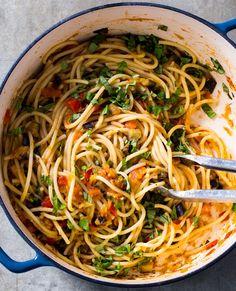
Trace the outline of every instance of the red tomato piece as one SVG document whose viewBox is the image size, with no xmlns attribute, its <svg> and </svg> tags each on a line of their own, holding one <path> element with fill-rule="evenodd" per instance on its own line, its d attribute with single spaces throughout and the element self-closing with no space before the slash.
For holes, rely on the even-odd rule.
<svg viewBox="0 0 236 291">
<path fill-rule="evenodd" d="M 67 182 L 67 177 L 63 176 L 59 176 L 57 180 L 58 184 L 59 187 L 63 187 L 67 186 L 68 180 Z"/>
<path fill-rule="evenodd" d="M 233 232 L 233 230 L 230 231 L 226 234 L 224 239 L 226 239 L 230 237 Z"/>
<path fill-rule="evenodd" d="M 116 217 L 117 215 L 117 211 L 114 205 L 112 203 L 109 209 L 111 214 Z"/>
<path fill-rule="evenodd" d="M 79 111 L 81 107 L 81 102 L 78 100 L 74 99 L 70 99 L 66 101 L 67 106 L 75 113 Z"/>
<path fill-rule="evenodd" d="M 8 109 L 7 109 L 5 114 L 4 117 L 3 123 L 6 124 L 8 124 L 11 118 L 10 110 Z"/>
<path fill-rule="evenodd" d="M 138 125 L 136 120 L 132 120 L 128 121 L 124 124 L 126 128 L 131 129 L 136 129 Z"/>
<path fill-rule="evenodd" d="M 93 172 L 93 169 L 92 168 L 84 172 L 84 178 L 87 180 L 85 181 L 89 181 L 89 180 Z"/>
<path fill-rule="evenodd" d="M 53 208 L 53 206 L 51 202 L 49 197 L 47 197 L 41 202 L 41 206 L 44 207 L 49 208 Z"/>
<path fill-rule="evenodd" d="M 54 238 L 48 238 L 47 236 L 47 243 L 51 245 L 53 245 L 56 241 L 56 239 Z"/>
<path fill-rule="evenodd" d="M 41 92 L 41 96 L 48 98 L 51 97 L 60 97 L 62 94 L 61 90 L 51 87 L 45 87 L 47 88 L 43 88 Z"/>
<path fill-rule="evenodd" d="M 94 107 L 94 112 L 97 112 L 101 110 L 101 106 L 97 104 L 95 105 L 94 105 L 93 109 Z"/>
<path fill-rule="evenodd" d="M 208 250 L 209 249 L 215 246 L 218 242 L 218 240 L 214 240 L 214 241 L 208 243 L 205 248 Z"/>
</svg>

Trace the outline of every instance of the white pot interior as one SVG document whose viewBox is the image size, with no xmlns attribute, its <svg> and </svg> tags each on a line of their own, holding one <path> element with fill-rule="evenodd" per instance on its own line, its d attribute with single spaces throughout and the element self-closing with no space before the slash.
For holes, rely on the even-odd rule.
<svg viewBox="0 0 236 291">
<path fill-rule="evenodd" d="M 210 56 L 219 60 L 226 72 L 226 75 L 213 74 L 218 83 L 213 95 L 215 98 L 222 90 L 222 82 L 226 82 L 226 76 L 230 77 L 236 85 L 236 65 L 235 50 L 233 46 L 211 28 L 191 17 L 168 9 L 157 7 L 136 5 L 138 6 L 124 6 L 110 7 L 92 11 L 75 17 L 56 27 L 35 43 L 25 54 L 19 61 L 6 82 L 1 95 L 0 104 L 0 116 L 4 116 L 6 109 L 9 107 L 17 89 L 28 76 L 37 69 L 40 63 L 41 56 L 50 48 L 57 43 L 74 35 L 78 39 L 82 40 L 91 36 L 93 31 L 101 28 L 108 27 L 110 34 L 120 34 L 129 32 L 137 34 L 153 34 L 165 39 L 189 45 L 195 50 L 201 62 L 205 63 L 210 62 Z M 223 138 L 233 157 L 236 158 L 236 148 L 234 142 L 236 135 L 235 129 L 231 127 L 232 135 L 224 128 L 229 127 L 228 122 L 220 115 L 224 112 L 226 104 L 231 103 L 232 113 L 231 119 L 236 125 L 236 105 L 224 93 L 220 99 L 216 111 L 219 117 L 215 121 L 207 119 L 200 113 L 195 117 L 197 122 L 212 128 Z M 160 282 L 171 279 L 183 276 L 196 270 L 206 265 L 224 252 L 234 244 L 236 235 L 232 235 L 211 255 L 206 258 L 201 257 L 189 268 L 185 272 L 170 274 L 156 278 L 145 279 L 146 283 Z M 29 237 L 29 233 L 16 216 L 12 208 L 5 189 L 1 174 L 0 178 L 1 196 L 8 210 L 16 222 Z M 45 249 L 44 252 L 50 257 L 69 269 L 77 273 L 83 274 L 91 278 L 95 277 L 71 266 L 59 259 Z M 137 280 L 128 281 L 97 277 L 101 281 L 134 284 L 142 283 Z M 157 30 L 158 24 L 163 24 L 168 26 L 168 31 Z M 3 124 L 1 122 L 0 129 L 2 131 Z"/>
</svg>

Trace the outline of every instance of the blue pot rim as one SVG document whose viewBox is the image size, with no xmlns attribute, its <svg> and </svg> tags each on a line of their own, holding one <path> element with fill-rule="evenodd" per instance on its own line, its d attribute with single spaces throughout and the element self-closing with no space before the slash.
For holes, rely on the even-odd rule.
<svg viewBox="0 0 236 291">
<path fill-rule="evenodd" d="M 15 221 L 11 215 L 3 201 L 2 197 L 0 197 L 0 204 L 3 208 L 6 215 L 11 223 L 15 229 L 20 235 L 36 252 L 39 255 L 51 262 L 51 265 L 57 267 L 62 270 L 77 277 L 89 282 L 115 287 L 124 287 L 128 288 L 143 287 L 150 287 L 161 286 L 177 282 L 188 278 L 201 272 L 202 271 L 207 269 L 212 266 L 217 262 L 224 257 L 233 250 L 236 245 L 236 242 L 222 254 L 204 266 L 198 269 L 180 277 L 176 278 L 169 279 L 161 282 L 156 282 L 146 283 L 143 280 L 140 284 L 130 283 L 132 284 L 112 282 L 102 281 L 102 276 L 99 280 L 95 278 L 91 278 L 73 271 L 65 267 L 45 254 L 43 250 L 38 247 L 34 242 L 30 240 Z M 180 13 L 196 20 L 204 24 L 209 27 L 223 37 L 227 41 L 236 49 L 236 45 L 231 39 L 212 23 L 202 18 L 191 13 L 185 11 L 181 9 L 161 4 L 145 2 L 121 2 L 115 3 L 101 5 L 84 10 L 67 17 L 61 20 L 41 34 L 24 49 L 17 59 L 13 64 L 6 75 L 0 87 L 0 95 L 3 90 L 6 83 L 10 77 L 15 68 L 21 60 L 33 46 L 34 46 L 44 37 L 52 31 L 57 28 L 69 21 L 80 16 L 99 10 L 116 7 L 124 6 L 138 6 L 155 7 L 164 9 Z"/>
</svg>

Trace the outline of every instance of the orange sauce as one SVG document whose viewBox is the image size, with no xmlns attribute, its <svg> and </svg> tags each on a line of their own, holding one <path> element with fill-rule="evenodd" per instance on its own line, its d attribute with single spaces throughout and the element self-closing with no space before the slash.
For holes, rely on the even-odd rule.
<svg viewBox="0 0 236 291">
<path fill-rule="evenodd" d="M 231 108 L 229 104 L 228 103 L 225 107 L 225 111 L 222 115 L 223 119 L 224 117 L 230 127 L 233 128 L 234 126 L 234 122 L 230 117 L 230 116 L 232 112 Z"/>
</svg>

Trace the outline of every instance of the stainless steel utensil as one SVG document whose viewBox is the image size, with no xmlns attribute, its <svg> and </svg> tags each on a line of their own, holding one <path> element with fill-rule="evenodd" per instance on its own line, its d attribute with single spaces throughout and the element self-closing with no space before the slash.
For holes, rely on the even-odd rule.
<svg viewBox="0 0 236 291">
<path fill-rule="evenodd" d="M 171 197 L 175 199 L 178 199 L 190 201 L 211 202 L 227 202 L 236 203 L 236 190 L 216 189 L 207 190 L 203 189 L 194 189 L 182 191 L 172 190 L 174 189 L 168 189 L 162 186 L 157 188 L 163 194 Z M 173 156 L 174 159 L 176 157 L 190 161 L 190 163 L 202 166 L 206 168 L 211 169 L 229 172 L 236 173 L 236 161 L 216 158 L 205 156 L 185 154 L 178 154 Z"/>
</svg>

